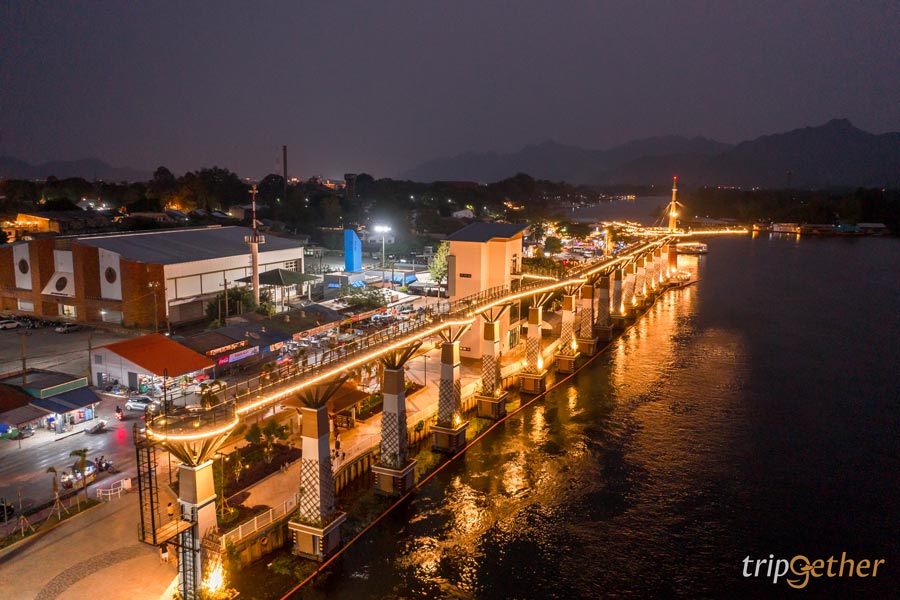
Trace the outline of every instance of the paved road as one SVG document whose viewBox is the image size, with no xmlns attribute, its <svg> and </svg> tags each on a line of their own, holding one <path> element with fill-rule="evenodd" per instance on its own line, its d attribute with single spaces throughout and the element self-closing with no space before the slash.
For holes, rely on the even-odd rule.
<svg viewBox="0 0 900 600">
<path fill-rule="evenodd" d="M 13 501 L 17 496 L 17 492 L 21 489 L 24 508 L 52 500 L 52 475 L 45 473 L 48 467 L 53 466 L 60 472 L 70 470 L 76 459 L 70 456 L 71 451 L 83 448 L 89 448 L 88 458 L 93 459 L 105 454 L 123 474 L 112 474 L 101 473 L 95 484 L 89 486 L 89 494 L 93 495 L 96 487 L 107 487 L 114 481 L 134 473 L 136 460 L 131 428 L 141 414 L 137 412 L 130 413 L 130 419 L 122 422 L 116 421 L 114 415 L 116 400 L 106 399 L 99 404 L 98 411 L 100 418 L 106 419 L 109 430 L 102 434 L 90 435 L 82 432 L 68 437 L 39 429 L 34 436 L 21 441 L 21 448 L 19 441 L 0 440 L 0 496 Z M 76 426 L 74 432 L 88 427 L 96 421 L 90 421 Z"/>
<path fill-rule="evenodd" d="M 131 337 L 102 330 L 86 328 L 79 331 L 63 334 L 54 332 L 52 328 L 27 329 L 21 328 L 0 331 L 0 374 L 21 369 L 21 341 L 20 334 L 25 333 L 27 367 L 57 370 L 80 377 L 86 376 L 88 365 L 87 355 L 89 343 L 96 347 L 126 339 Z"/>
</svg>

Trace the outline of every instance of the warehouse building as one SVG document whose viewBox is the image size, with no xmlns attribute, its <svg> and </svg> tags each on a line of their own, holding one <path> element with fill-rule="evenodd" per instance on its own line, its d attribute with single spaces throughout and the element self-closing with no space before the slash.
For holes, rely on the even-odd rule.
<svg viewBox="0 0 900 600">
<path fill-rule="evenodd" d="M 212 226 L 87 236 L 59 236 L 27 241 L 0 248 L 0 310 L 13 311 L 51 318 L 62 317 L 81 322 L 105 322 L 163 330 L 169 325 L 202 320 L 206 304 L 227 287 L 248 285 L 238 280 L 251 275 L 251 255 L 244 238 L 252 233 L 249 228 Z M 276 269 L 303 272 L 303 246 L 292 240 L 269 235 L 259 251 L 260 272 Z M 282 290 L 288 298 L 305 293 L 299 285 Z"/>
</svg>

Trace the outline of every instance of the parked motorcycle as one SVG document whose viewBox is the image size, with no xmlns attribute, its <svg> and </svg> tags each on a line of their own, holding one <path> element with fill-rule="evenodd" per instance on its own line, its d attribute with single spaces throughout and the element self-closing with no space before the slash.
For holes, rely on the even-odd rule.
<svg viewBox="0 0 900 600">
<path fill-rule="evenodd" d="M 121 408 L 117 406 L 116 408 L 115 415 L 117 420 L 119 421 L 123 421 L 124 419 L 124 412 Z"/>
</svg>

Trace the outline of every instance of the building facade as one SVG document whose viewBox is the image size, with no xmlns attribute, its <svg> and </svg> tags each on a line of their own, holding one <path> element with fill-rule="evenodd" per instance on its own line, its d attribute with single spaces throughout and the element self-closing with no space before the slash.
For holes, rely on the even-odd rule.
<svg viewBox="0 0 900 600">
<path fill-rule="evenodd" d="M 523 235 L 527 225 L 477 222 L 463 228 L 446 238 L 450 245 L 448 259 L 447 291 L 451 302 L 494 288 L 504 286 L 509 289 L 517 289 L 521 275 L 521 262 L 523 254 Z M 518 344 L 521 319 L 519 307 L 517 302 L 500 317 L 501 353 Z M 475 358 L 482 356 L 482 328 L 473 326 L 460 340 L 460 355 Z"/>
<path fill-rule="evenodd" d="M 23 242 L 0 248 L 0 309 L 50 318 L 61 317 L 81 322 L 105 322 L 164 330 L 168 323 L 177 324 L 203 319 L 206 304 L 227 287 L 247 285 L 236 281 L 251 274 L 251 256 L 244 237 L 251 232 L 246 227 L 205 227 L 77 237 L 51 237 Z M 303 246 L 291 240 L 269 236 L 265 245 L 260 248 L 260 271 L 279 268 L 303 272 Z"/>
</svg>

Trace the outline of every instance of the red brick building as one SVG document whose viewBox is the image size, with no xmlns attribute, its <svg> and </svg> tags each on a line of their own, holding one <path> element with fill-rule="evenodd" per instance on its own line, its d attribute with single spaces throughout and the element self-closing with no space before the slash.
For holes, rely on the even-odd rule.
<svg viewBox="0 0 900 600">
<path fill-rule="evenodd" d="M 236 281 L 251 274 L 249 248 L 243 239 L 251 230 L 240 227 L 200 228 L 174 229 L 104 235 L 42 238 L 0 247 L 0 311 L 87 322 L 105 321 L 130 326 L 165 329 L 167 322 L 174 324 L 202 319 L 205 305 L 227 286 L 245 285 Z M 268 235 L 266 244 L 260 248 L 260 271 L 279 268 L 303 272 L 303 247 L 294 241 Z M 303 290 L 287 290 L 296 294 Z"/>
</svg>

